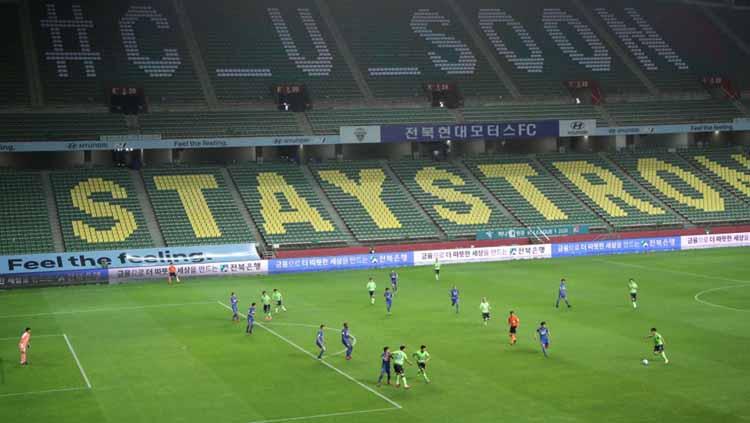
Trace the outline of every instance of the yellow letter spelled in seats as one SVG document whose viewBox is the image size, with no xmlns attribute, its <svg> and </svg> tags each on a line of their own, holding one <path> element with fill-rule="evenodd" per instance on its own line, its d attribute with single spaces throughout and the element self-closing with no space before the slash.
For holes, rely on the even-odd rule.
<svg viewBox="0 0 750 423">
<path fill-rule="evenodd" d="M 556 221 L 569 219 L 567 215 L 560 209 L 535 186 L 528 178 L 539 174 L 527 163 L 512 163 L 510 164 L 491 164 L 479 165 L 479 169 L 488 178 L 501 178 L 506 179 L 515 190 L 547 220 Z"/>
<path fill-rule="evenodd" d="M 695 175 L 681 168 L 661 160 L 654 158 L 640 158 L 637 165 L 641 176 L 658 190 L 668 197 L 673 199 L 683 204 L 708 212 L 716 212 L 724 211 L 724 201 L 718 192 L 701 180 Z M 701 194 L 701 198 L 696 198 L 690 197 L 682 193 L 659 175 L 659 172 L 669 173 L 680 179 L 696 191 Z"/>
<path fill-rule="evenodd" d="M 463 203 L 469 206 L 469 210 L 465 212 L 456 212 L 442 205 L 435 205 L 433 206 L 438 215 L 447 220 L 455 223 L 459 225 L 468 225 L 485 224 L 489 221 L 491 214 L 491 209 L 480 199 L 470 194 L 461 192 L 451 188 L 442 187 L 435 185 L 435 181 L 447 181 L 455 186 L 463 186 L 467 183 L 460 176 L 443 169 L 438 169 L 434 167 L 426 167 L 418 171 L 415 176 L 415 180 L 423 191 L 449 203 Z"/>
<path fill-rule="evenodd" d="M 123 199 L 128 198 L 126 190 L 117 183 L 99 178 L 90 178 L 80 182 L 70 190 L 70 194 L 73 206 L 90 216 L 96 218 L 110 218 L 114 220 L 114 225 L 108 229 L 98 229 L 81 220 L 71 221 L 74 234 L 79 238 L 90 243 L 108 243 L 124 241 L 136 231 L 137 223 L 133 213 L 121 206 L 104 201 L 96 201 L 91 198 L 92 193 L 110 193 L 113 199 Z"/>
<path fill-rule="evenodd" d="M 356 198 L 364 208 L 378 228 L 385 229 L 402 228 L 401 223 L 382 199 L 383 184 L 385 180 L 385 175 L 382 169 L 375 168 L 371 169 L 363 169 L 359 171 L 359 184 L 338 170 L 325 170 L 319 171 L 319 175 L 322 179 L 339 188 L 344 192 Z"/>
<path fill-rule="evenodd" d="M 306 199 L 300 196 L 294 187 L 288 184 L 283 176 L 273 172 L 258 173 L 257 179 L 258 183 L 257 188 L 260 195 L 261 214 L 264 220 L 264 230 L 270 234 L 287 234 L 284 224 L 299 223 L 309 223 L 316 232 L 333 232 L 335 228 L 332 223 L 324 219 L 317 210 L 310 206 Z M 283 211 L 276 194 L 282 194 L 293 211 Z"/>
<path fill-rule="evenodd" d="M 204 195 L 203 190 L 218 188 L 218 184 L 214 176 L 209 174 L 196 174 L 194 175 L 168 175 L 154 176 L 154 182 L 158 190 L 175 190 L 178 194 L 183 207 L 196 237 L 199 238 L 220 238 L 222 234 L 210 209 Z"/>
<path fill-rule="evenodd" d="M 722 179 L 735 189 L 750 197 L 750 174 L 744 173 L 712 161 L 704 156 L 696 156 L 695 160 L 699 162 L 717 176 Z M 731 157 L 744 167 L 750 169 L 750 160 L 740 154 L 734 154 Z"/>
</svg>

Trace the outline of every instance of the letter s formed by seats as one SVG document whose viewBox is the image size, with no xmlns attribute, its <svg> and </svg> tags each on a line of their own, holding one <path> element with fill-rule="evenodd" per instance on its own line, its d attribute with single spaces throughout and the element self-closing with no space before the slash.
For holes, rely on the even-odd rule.
<svg viewBox="0 0 750 423">
<path fill-rule="evenodd" d="M 128 198 L 127 192 L 123 187 L 112 181 L 105 180 L 101 178 L 89 178 L 80 182 L 70 190 L 71 199 L 73 206 L 89 216 L 96 218 L 111 218 L 115 223 L 107 229 L 98 229 L 80 219 L 71 221 L 73 231 L 75 236 L 91 244 L 122 242 L 128 239 L 138 228 L 134 214 L 122 206 L 105 201 L 97 201 L 91 198 L 94 193 L 109 193 L 113 199 L 124 199 Z"/>
</svg>

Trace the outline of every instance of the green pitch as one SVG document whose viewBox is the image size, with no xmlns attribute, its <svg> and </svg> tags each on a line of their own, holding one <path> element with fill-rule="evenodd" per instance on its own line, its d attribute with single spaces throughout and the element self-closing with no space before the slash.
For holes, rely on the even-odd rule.
<svg viewBox="0 0 750 423">
<path fill-rule="evenodd" d="M 391 316 L 386 315 L 382 292 L 388 282 L 388 270 L 302 274 L 270 277 L 189 279 L 172 288 L 162 283 L 8 291 L 0 294 L 0 422 L 112 423 L 155 422 L 246 423 L 262 421 L 375 422 L 483 422 L 514 421 L 565 422 L 721 422 L 750 421 L 750 329 L 750 281 L 747 248 L 697 252 L 443 266 L 440 283 L 434 280 L 432 267 L 400 269 L 400 285 Z M 416 366 L 406 367 L 411 390 L 375 386 L 382 346 L 394 348 L 406 343 L 409 355 L 424 343 L 430 350 L 429 386 L 416 376 Z M 246 337 L 243 323 L 232 324 L 230 312 L 220 304 L 236 291 L 244 314 L 251 299 L 257 302 L 261 289 L 281 289 L 289 311 L 277 315 L 263 327 Z M 652 356 L 652 343 L 644 338 L 653 325 L 665 336 L 669 366 Z M 25 325 L 33 328 L 29 367 L 18 366 L 17 340 Z M 353 361 L 344 361 L 338 331 L 346 320 L 357 340 Z M 541 320 L 546 320 L 551 331 L 550 357 L 545 360 L 532 333 Z M 318 324 L 327 323 L 328 356 L 323 364 L 304 352 L 317 354 L 314 341 Z M 518 345 L 509 347 L 505 319 L 512 308 L 521 319 Z M 571 309 L 553 308 L 560 276 L 568 279 Z M 639 310 L 632 310 L 626 282 L 632 275 L 639 283 Z M 484 295 L 492 304 L 492 321 L 485 328 L 477 305 Z M 461 291 L 461 313 L 456 315 L 450 306 L 448 289 L 455 283 Z M 370 305 L 364 285 L 372 273 L 378 284 L 376 305 Z"/>
</svg>

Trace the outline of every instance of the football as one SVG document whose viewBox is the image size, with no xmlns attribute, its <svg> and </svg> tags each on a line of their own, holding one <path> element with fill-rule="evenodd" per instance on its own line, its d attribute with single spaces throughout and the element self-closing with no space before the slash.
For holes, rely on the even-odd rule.
<svg viewBox="0 0 750 423">
<path fill-rule="evenodd" d="M 644 366 L 649 364 L 649 361 L 647 359 L 643 359 L 642 362 L 642 363 Z"/>
</svg>

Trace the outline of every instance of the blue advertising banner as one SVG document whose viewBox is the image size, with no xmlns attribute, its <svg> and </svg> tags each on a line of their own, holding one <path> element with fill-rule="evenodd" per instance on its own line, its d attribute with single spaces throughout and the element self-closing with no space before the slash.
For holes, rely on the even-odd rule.
<svg viewBox="0 0 750 423">
<path fill-rule="evenodd" d="M 660 251 L 675 251 L 681 249 L 681 241 L 680 237 L 661 237 L 657 238 L 643 238 L 611 240 L 579 242 L 552 244 L 552 258 L 561 257 L 598 255 L 626 254 L 645 253 Z"/>
<path fill-rule="evenodd" d="M 381 125 L 380 130 L 381 142 L 410 142 L 459 141 L 483 139 L 521 139 L 541 137 L 557 137 L 559 133 L 559 121 L 552 121 L 513 122 L 505 123 L 450 124 Z"/>
<path fill-rule="evenodd" d="M 63 286 L 108 283 L 108 270 L 104 269 L 97 269 L 95 270 L 82 270 L 30 273 L 6 275 L 0 275 L 0 289 L 29 288 L 34 287 L 57 286 Z"/>
<path fill-rule="evenodd" d="M 259 256 L 253 243 L 247 244 L 234 244 L 210 246 L 153 248 L 149 249 L 120 250 L 56 253 L 9 256 L 0 256 L 0 275 L 11 275 L 60 271 L 91 270 L 124 267 L 166 266 L 170 264 L 199 264 L 218 263 L 236 261 L 258 260 Z"/>
<path fill-rule="evenodd" d="M 273 259 L 269 261 L 268 274 L 280 273 L 309 272 L 360 269 L 395 267 L 412 266 L 414 263 L 414 252 L 398 252 L 396 253 L 377 253 L 373 255 L 367 254 L 336 256 L 328 256 L 303 258 Z"/>
</svg>

